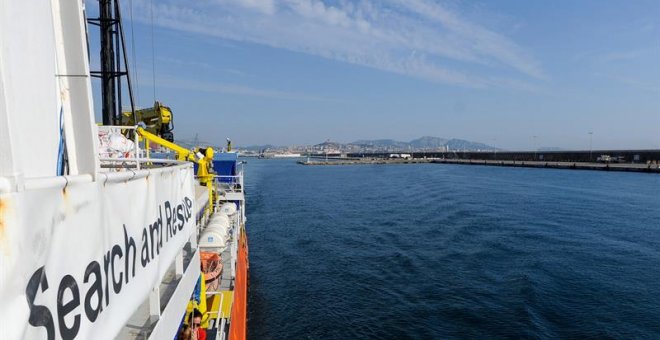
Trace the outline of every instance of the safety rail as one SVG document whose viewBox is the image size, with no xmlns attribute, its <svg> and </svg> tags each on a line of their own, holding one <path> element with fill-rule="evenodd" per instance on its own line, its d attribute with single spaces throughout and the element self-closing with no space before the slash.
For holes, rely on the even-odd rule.
<svg viewBox="0 0 660 340">
<path fill-rule="evenodd" d="M 224 298 L 223 291 L 210 291 L 212 292 L 207 291 L 206 294 L 208 298 L 208 296 L 219 295 L 220 299 L 219 304 L 219 311 L 207 311 L 207 314 L 211 315 L 215 315 L 216 339 L 225 339 L 225 330 L 226 322 L 230 315 L 224 315 L 223 306 L 224 302 Z"/>
<path fill-rule="evenodd" d="M 99 144 L 103 144 L 101 142 L 105 136 L 109 136 L 113 133 L 124 136 L 123 131 L 126 130 L 132 130 L 132 144 L 133 142 L 132 150 L 133 154 L 131 155 L 128 150 L 114 150 L 110 148 L 111 141 L 108 139 L 105 151 L 102 145 L 99 145 L 99 160 L 103 163 L 111 162 L 111 165 L 115 165 L 115 168 L 123 168 L 126 163 L 135 163 L 135 168 L 140 169 L 140 163 L 137 159 L 141 157 L 141 150 L 139 146 L 139 140 L 137 132 L 137 126 L 126 126 L 102 125 L 98 127 L 99 132 L 98 136 L 99 140 Z M 122 157 L 113 156 L 118 153 L 123 153 Z M 120 164 L 116 164 L 116 162 L 121 162 Z M 130 140 L 127 137 L 126 140 Z"/>
<path fill-rule="evenodd" d="M 216 339 L 227 339 L 226 327 L 231 317 L 231 312 L 226 315 L 223 308 L 225 303 L 225 293 L 229 292 L 234 293 L 234 282 L 236 275 L 236 262 L 238 258 L 238 242 L 240 231 L 244 218 L 241 210 L 230 218 L 230 237 L 228 241 L 229 245 L 222 253 L 223 259 L 226 255 L 230 263 L 230 271 L 221 275 L 219 279 L 223 281 L 229 281 L 229 283 L 221 283 L 218 290 L 210 291 L 206 292 L 207 297 L 219 295 L 218 311 L 207 311 L 207 313 L 215 319 Z M 234 302 L 232 297 L 229 303 L 229 310 L 231 311 Z M 243 177 L 241 176 L 228 176 L 231 177 Z"/>
<path fill-rule="evenodd" d="M 103 144 L 99 148 L 99 160 L 102 169 L 119 171 L 130 170 L 134 169 L 139 170 L 144 167 L 158 167 L 179 164 L 183 161 L 166 158 L 153 158 L 149 149 L 148 139 L 141 140 L 138 131 L 139 126 L 125 126 L 103 125 L 98 127 L 99 131 L 99 142 L 102 143 L 103 139 L 112 134 L 119 134 L 128 141 L 131 141 L 133 145 L 129 149 L 118 150 L 112 148 L 111 140 L 105 140 L 106 145 L 104 150 Z M 125 135 L 126 130 L 132 130 L 130 134 L 133 138 L 126 138 Z M 161 152 L 155 154 L 163 155 Z"/>
<path fill-rule="evenodd" d="M 226 192 L 230 192 L 241 193 L 243 192 L 243 176 L 240 172 L 239 175 L 232 175 L 234 176 L 226 175 L 214 175 L 214 182 L 217 187 L 222 190 Z"/>
<path fill-rule="evenodd" d="M 101 169 L 120 170 L 141 170 L 149 168 L 155 168 L 176 165 L 185 163 L 185 161 L 181 161 L 169 159 L 147 158 L 107 158 L 103 157 L 99 158 Z"/>
</svg>

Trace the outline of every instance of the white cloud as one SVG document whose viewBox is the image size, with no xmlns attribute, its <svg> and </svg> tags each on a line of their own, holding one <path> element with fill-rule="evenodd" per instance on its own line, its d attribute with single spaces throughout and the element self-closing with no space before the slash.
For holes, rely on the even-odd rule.
<svg viewBox="0 0 660 340">
<path fill-rule="evenodd" d="M 273 0 L 241 0 L 237 2 L 247 8 L 251 9 L 255 9 L 264 13 L 268 14 L 272 14 L 275 9 L 275 4 Z M 225 1 L 228 2 L 233 2 L 231 1 Z"/>
<path fill-rule="evenodd" d="M 544 77 L 543 73 L 537 63 L 521 48 L 507 38 L 495 32 L 486 29 L 463 19 L 439 5 L 435 3 L 425 0 L 393 0 L 393 2 L 413 11 L 417 14 L 434 21 L 441 25 L 449 31 L 467 41 L 467 49 L 474 54 L 486 58 L 491 58 L 516 69 L 521 72 L 533 77 L 540 78 Z"/>
<path fill-rule="evenodd" d="M 536 61 L 518 45 L 506 37 L 472 22 L 449 10 L 441 4 L 424 0 L 336 0 L 331 4 L 316 0 L 208 0 L 200 1 L 164 0 L 153 3 L 156 24 L 164 27 L 286 49 L 428 80 L 473 87 L 504 86 L 511 83 L 519 84 L 529 80 L 544 78 L 544 73 Z M 136 0 L 134 13 L 139 13 L 138 20 L 150 23 L 150 2 Z M 503 79 L 501 74 L 510 74 Z"/>
<path fill-rule="evenodd" d="M 226 94 L 255 97 L 290 100 L 305 101 L 324 101 L 325 99 L 320 97 L 297 93 L 280 91 L 276 90 L 262 89 L 241 85 L 226 83 L 202 81 L 198 79 L 188 79 L 166 75 L 158 76 L 158 87 L 171 88 L 222 94 Z M 154 83 L 147 81 L 142 85 L 149 85 Z"/>
</svg>

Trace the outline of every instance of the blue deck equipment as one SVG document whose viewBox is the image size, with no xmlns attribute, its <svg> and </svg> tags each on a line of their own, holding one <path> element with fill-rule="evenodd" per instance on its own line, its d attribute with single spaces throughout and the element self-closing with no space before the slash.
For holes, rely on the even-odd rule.
<svg viewBox="0 0 660 340">
<path fill-rule="evenodd" d="M 233 152 L 231 153 L 218 153 L 216 154 L 213 162 L 214 170 L 218 176 L 236 176 L 237 172 L 238 154 Z M 218 180 L 223 183 L 233 183 L 235 179 L 231 178 L 222 178 L 222 177 Z"/>
</svg>

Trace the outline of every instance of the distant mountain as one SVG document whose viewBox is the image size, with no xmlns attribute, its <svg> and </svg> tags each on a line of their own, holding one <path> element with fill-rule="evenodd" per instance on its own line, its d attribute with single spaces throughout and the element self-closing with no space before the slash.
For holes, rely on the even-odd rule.
<svg viewBox="0 0 660 340">
<path fill-rule="evenodd" d="M 275 149 L 280 148 L 280 147 L 268 144 L 264 145 L 256 145 L 242 146 L 238 146 L 237 148 L 242 150 L 251 151 L 260 151 L 270 149 Z"/>
<path fill-rule="evenodd" d="M 403 142 L 398 141 L 390 139 L 380 139 L 376 140 L 359 140 L 348 144 L 360 146 L 383 147 L 396 148 L 401 148 L 403 149 L 408 147 L 409 143 Z"/>
<path fill-rule="evenodd" d="M 324 142 L 319 144 L 314 145 L 314 147 L 328 149 L 338 149 L 342 147 L 343 145 L 343 144 L 335 142 L 330 142 L 332 141 L 328 140 Z"/>
<path fill-rule="evenodd" d="M 327 140 L 319 144 L 303 146 L 277 146 L 269 144 L 263 145 L 237 146 L 236 149 L 258 152 L 265 151 L 295 151 L 316 150 L 316 152 L 332 150 L 346 152 L 378 152 L 401 151 L 436 151 L 440 150 L 461 151 L 490 151 L 499 149 L 482 143 L 459 139 L 451 139 L 428 136 L 425 136 L 406 142 L 389 139 L 365 140 L 358 140 L 346 144 Z"/>
<path fill-rule="evenodd" d="M 414 148 L 440 148 L 446 145 L 449 140 L 444 138 L 434 137 L 429 136 L 425 136 L 420 138 L 413 140 L 408 143 L 410 145 Z"/>
<path fill-rule="evenodd" d="M 446 146 L 451 150 L 465 150 L 469 151 L 476 150 L 484 151 L 497 150 L 497 148 L 487 145 L 482 143 L 469 141 L 460 139 L 451 139 L 447 141 Z"/>
</svg>

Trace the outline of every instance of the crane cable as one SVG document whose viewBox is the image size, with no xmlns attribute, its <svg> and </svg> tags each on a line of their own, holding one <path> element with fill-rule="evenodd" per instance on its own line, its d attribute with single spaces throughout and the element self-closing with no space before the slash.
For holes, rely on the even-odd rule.
<svg viewBox="0 0 660 340">
<path fill-rule="evenodd" d="M 133 64 L 134 65 L 133 70 L 135 84 L 134 88 L 136 96 L 136 102 L 139 103 L 139 83 L 137 61 L 136 57 L 135 38 L 134 30 L 133 7 L 133 0 L 129 0 L 129 10 L 131 29 L 131 44 Z"/>
<path fill-rule="evenodd" d="M 150 0 L 150 6 L 151 26 L 151 30 L 152 64 L 152 70 L 153 92 L 153 98 L 154 104 L 156 101 L 156 86 L 155 63 L 155 53 L 154 30 L 154 17 L 153 4 L 153 0 Z"/>
</svg>

